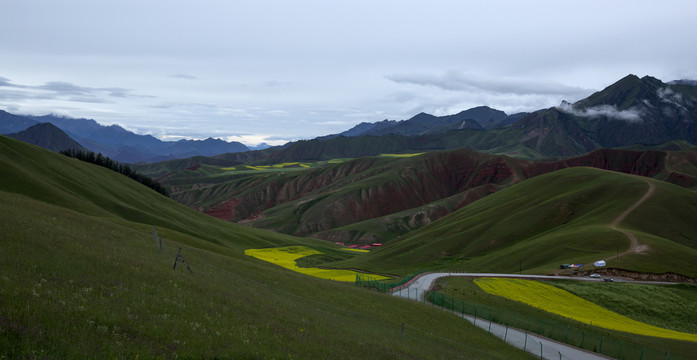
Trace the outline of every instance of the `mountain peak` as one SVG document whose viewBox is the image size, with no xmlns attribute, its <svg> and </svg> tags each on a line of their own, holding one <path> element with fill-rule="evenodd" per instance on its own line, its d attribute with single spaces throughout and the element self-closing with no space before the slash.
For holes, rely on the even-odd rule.
<svg viewBox="0 0 697 360">
<path fill-rule="evenodd" d="M 657 91 L 664 85 L 661 80 L 648 76 L 641 78 L 633 74 L 629 74 L 613 84 L 600 91 L 593 94 L 587 98 L 580 101 L 574 104 L 574 108 L 579 109 L 585 109 L 600 106 L 610 106 L 620 110 L 628 109 L 637 106 L 642 107 L 642 101 L 649 99 L 655 99 L 657 96 Z"/>
<path fill-rule="evenodd" d="M 87 150 L 71 138 L 61 129 L 50 123 L 39 123 L 20 132 L 7 135 L 10 137 L 54 151 L 58 152 L 66 150 Z"/>
</svg>

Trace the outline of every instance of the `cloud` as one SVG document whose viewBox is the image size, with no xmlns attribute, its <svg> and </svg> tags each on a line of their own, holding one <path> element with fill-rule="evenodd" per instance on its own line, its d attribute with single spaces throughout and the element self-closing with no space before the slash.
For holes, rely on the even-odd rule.
<svg viewBox="0 0 697 360">
<path fill-rule="evenodd" d="M 274 146 L 277 146 L 285 144 L 290 141 L 294 141 L 298 139 L 292 139 L 284 138 L 276 136 L 272 136 L 263 134 L 239 134 L 235 135 L 231 135 L 224 138 L 227 142 L 236 141 L 245 144 L 245 145 L 254 147 L 264 143 Z"/>
<path fill-rule="evenodd" d="M 197 77 L 189 74 L 179 73 L 177 74 L 172 74 L 168 76 L 171 78 L 183 79 L 190 80 L 194 80 L 198 79 Z"/>
<path fill-rule="evenodd" d="M 266 111 L 265 114 L 276 116 L 288 116 L 291 114 L 287 111 L 283 110 L 268 110 L 270 111 Z"/>
<path fill-rule="evenodd" d="M 68 82 L 58 81 L 47 82 L 42 85 L 32 86 L 34 85 L 16 84 L 12 83 L 9 79 L 0 76 L 0 88 L 4 87 L 16 89 L 10 91 L 4 90 L 0 90 L 0 98 L 17 100 L 36 99 L 57 99 L 61 98 L 73 102 L 103 103 L 108 101 L 104 97 L 119 97 L 121 98 L 134 96 L 131 89 L 116 87 L 105 87 L 101 88 L 82 86 Z"/>
<path fill-rule="evenodd" d="M 672 89 L 668 87 L 660 88 L 655 91 L 659 97 L 662 101 L 667 102 L 681 108 L 684 108 L 682 94 L 678 93 L 675 93 Z"/>
<path fill-rule="evenodd" d="M 435 87 L 441 89 L 451 91 L 463 91 L 476 92 L 483 91 L 498 94 L 533 95 L 545 95 L 550 94 L 570 96 L 584 95 L 592 92 L 592 90 L 568 86 L 556 82 L 546 81 L 541 81 L 523 78 L 501 77 L 485 77 L 475 74 L 451 70 L 442 74 L 431 74 L 427 73 L 415 74 L 396 74 L 386 75 L 385 78 L 393 82 Z"/>
<path fill-rule="evenodd" d="M 0 76 L 0 87 L 8 87 L 23 88 L 27 86 L 25 86 L 11 83 L 11 80 L 7 78 L 3 77 Z"/>
<path fill-rule="evenodd" d="M 567 102 L 562 102 L 562 104 L 556 107 L 559 110 L 566 113 L 581 117 L 595 118 L 600 117 L 605 117 L 613 119 L 620 120 L 632 123 L 641 122 L 642 120 L 641 116 L 642 114 L 641 110 L 637 108 L 631 108 L 624 110 L 620 110 L 611 105 L 602 105 L 579 110 L 577 109 L 571 104 Z"/>
<path fill-rule="evenodd" d="M 281 87 L 290 85 L 291 83 L 287 81 L 270 80 L 264 82 L 264 85 L 268 87 Z"/>
</svg>

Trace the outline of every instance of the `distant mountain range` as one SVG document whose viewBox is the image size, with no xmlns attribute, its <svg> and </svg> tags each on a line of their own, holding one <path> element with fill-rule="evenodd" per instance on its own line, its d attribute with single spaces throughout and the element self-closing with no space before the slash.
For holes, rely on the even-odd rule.
<svg viewBox="0 0 697 360">
<path fill-rule="evenodd" d="M 46 139 L 57 139 L 66 136 L 75 141 L 78 145 L 123 163 L 154 162 L 196 156 L 212 156 L 220 154 L 249 151 L 246 146 L 238 142 L 228 142 L 218 139 L 209 138 L 205 140 L 181 140 L 174 142 L 162 141 L 150 135 L 139 135 L 126 130 L 117 125 L 104 126 L 91 119 L 76 119 L 52 115 L 38 116 L 19 116 L 0 110 L 0 134 L 10 134 L 17 139 L 57 151 L 73 148 L 74 144 L 51 141 Z M 34 126 L 49 123 L 54 127 L 41 126 L 35 129 Z M 51 142 L 50 147 L 44 146 L 47 141 Z"/>
<path fill-rule="evenodd" d="M 333 158 L 366 156 L 384 153 L 403 153 L 466 148 L 493 154 L 503 154 L 526 159 L 554 159 L 585 154 L 595 149 L 642 145 L 656 145 L 678 140 L 697 143 L 697 86 L 691 81 L 682 80 L 666 83 L 649 76 L 641 77 L 629 75 L 609 87 L 573 104 L 564 102 L 558 106 L 533 112 L 510 115 L 487 107 L 474 108 L 454 115 L 439 117 L 426 114 L 419 114 L 408 120 L 397 122 L 387 120 L 375 123 L 363 123 L 340 134 L 296 142 L 277 149 L 274 153 L 225 155 L 219 157 L 232 161 L 265 160 L 269 162 L 324 160 Z"/>
<path fill-rule="evenodd" d="M 610 148 L 637 145 L 655 145 L 677 140 L 697 144 L 697 86 L 692 80 L 681 80 L 665 83 L 653 77 L 629 75 L 609 87 L 573 104 L 564 101 L 558 106 L 533 112 L 508 115 L 502 111 L 483 106 L 473 108 L 452 115 L 438 116 L 422 113 L 403 121 L 387 120 L 371 123 L 361 123 L 346 131 L 309 140 L 303 140 L 259 151 L 252 151 L 241 143 L 212 139 L 165 142 L 148 135 L 137 135 L 116 125 L 103 126 L 93 120 L 68 118 L 51 115 L 36 117 L 17 116 L 0 110 L 0 134 L 16 133 L 40 122 L 50 122 L 61 129 L 82 146 L 121 162 L 156 162 L 202 156 L 216 159 L 197 158 L 196 163 L 275 163 L 291 161 L 306 161 L 377 155 L 384 153 L 407 153 L 466 148 L 493 154 L 504 154 L 519 158 L 535 160 L 560 158 L 581 155 L 598 148 Z"/>
<path fill-rule="evenodd" d="M 378 136 L 392 134 L 410 136 L 418 135 L 439 134 L 452 130 L 470 129 L 479 130 L 489 129 L 509 125 L 526 115 L 528 113 L 520 113 L 508 116 L 505 112 L 484 106 L 480 106 L 466 110 L 453 115 L 441 116 L 436 116 L 422 112 L 407 120 L 400 121 L 388 120 L 372 123 L 362 123 L 335 136 L 355 137 L 358 136 Z"/>
</svg>

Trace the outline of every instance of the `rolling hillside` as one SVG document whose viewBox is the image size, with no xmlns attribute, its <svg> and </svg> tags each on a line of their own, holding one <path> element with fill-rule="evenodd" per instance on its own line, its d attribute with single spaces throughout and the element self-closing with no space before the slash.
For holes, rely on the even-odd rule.
<svg viewBox="0 0 697 360">
<path fill-rule="evenodd" d="M 429 225 L 399 238 L 386 246 L 363 257 L 346 261 L 342 266 L 365 266 L 373 270 L 402 268 L 401 273 L 408 273 L 417 268 L 439 268 L 473 272 L 510 272 L 551 273 L 559 270 L 559 264 L 568 263 L 588 264 L 604 258 L 610 268 L 649 273 L 675 273 L 690 277 L 697 277 L 694 261 L 697 256 L 697 226 L 693 220 L 697 215 L 697 193 L 662 181 L 596 169 L 579 167 L 560 170 L 533 178 L 503 190 L 471 204 Z M 649 188 L 648 182 L 656 186 L 653 194 L 632 212 L 614 229 L 611 225 L 614 220 L 646 194 Z M 620 230 L 625 230 L 635 235 L 642 246 L 627 254 L 616 257 L 630 246 L 629 238 Z"/>
<path fill-rule="evenodd" d="M 528 356 L 447 313 L 345 284 L 303 276 L 244 255 L 243 249 L 287 245 L 306 245 L 319 250 L 328 249 L 326 242 L 291 237 L 220 221 L 182 206 L 117 173 L 17 141 L 0 135 L 0 262 L 0 358 L 241 358 L 482 358 L 524 358 Z M 171 267 L 179 250 L 194 273 L 189 273 L 180 261 L 176 271 Z M 164 242 L 161 253 L 151 233 L 153 224 Z"/>
<path fill-rule="evenodd" d="M 569 167 L 587 166 L 650 177 L 693 189 L 697 187 L 697 153 L 690 151 L 636 151 L 603 149 L 578 157 L 552 162 L 530 162 L 502 156 L 489 155 L 467 150 L 428 153 L 416 156 L 392 157 L 368 157 L 301 170 L 255 171 L 228 171 L 220 167 L 202 166 L 172 173 L 161 180 L 163 184 L 170 187 L 173 199 L 218 218 L 295 235 L 319 237 L 327 240 L 357 243 L 385 242 L 430 223 L 466 205 L 508 186 L 536 176 Z"/>
</svg>

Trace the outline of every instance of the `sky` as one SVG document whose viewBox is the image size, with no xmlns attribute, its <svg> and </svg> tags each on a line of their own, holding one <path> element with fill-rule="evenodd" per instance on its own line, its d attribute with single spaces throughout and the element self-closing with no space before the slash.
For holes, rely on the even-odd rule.
<svg viewBox="0 0 697 360">
<path fill-rule="evenodd" d="M 697 79 L 697 34 L 694 23 L 697 1 L 592 0 L 578 1 L 471 1 L 353 0 L 349 1 L 123 0 L 2 0 L 0 28 L 0 109 L 17 114 L 37 115 L 52 114 L 93 119 L 104 125 L 117 124 L 135 133 L 152 135 L 163 140 L 219 138 L 252 146 L 265 142 L 272 145 L 341 132 L 363 122 L 407 119 L 421 112 L 444 116 L 482 105 L 512 113 L 537 110 L 582 99 L 629 74 L 654 76 L 666 82 L 677 79 Z"/>
</svg>

